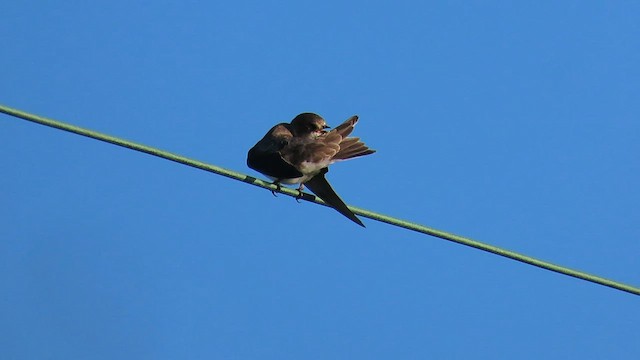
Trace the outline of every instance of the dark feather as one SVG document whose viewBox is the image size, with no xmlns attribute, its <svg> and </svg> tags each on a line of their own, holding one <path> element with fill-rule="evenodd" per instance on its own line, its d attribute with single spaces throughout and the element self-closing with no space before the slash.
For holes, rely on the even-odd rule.
<svg viewBox="0 0 640 360">
<path fill-rule="evenodd" d="M 323 175 L 328 171 L 326 167 L 321 173 L 315 176 L 310 180 L 305 183 L 305 186 L 311 190 L 316 195 L 322 199 L 326 203 L 351 220 L 364 228 L 365 226 L 362 222 L 347 206 L 336 193 Z"/>
<path fill-rule="evenodd" d="M 281 156 L 278 152 L 261 152 L 255 148 L 249 149 L 247 160 L 247 164 L 250 168 L 259 172 L 277 179 L 289 179 L 302 177 L 304 175 L 290 164 L 283 160 Z"/>
<path fill-rule="evenodd" d="M 256 145 L 249 150 L 247 158 L 247 165 L 251 168 L 259 172 L 277 179 L 299 178 L 304 175 L 289 163 L 283 160 L 280 151 L 287 146 L 293 137 L 289 129 L 289 124 L 278 124 L 271 129 Z"/>
</svg>

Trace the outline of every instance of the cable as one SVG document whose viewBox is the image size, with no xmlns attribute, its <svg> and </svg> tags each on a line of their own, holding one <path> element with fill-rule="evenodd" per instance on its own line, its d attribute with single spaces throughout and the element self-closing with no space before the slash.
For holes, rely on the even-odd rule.
<svg viewBox="0 0 640 360">
<path fill-rule="evenodd" d="M 488 252 L 541 268 L 633 294 L 640 295 L 640 288 L 576 270 L 544 261 L 515 252 L 449 233 L 356 207 L 348 206 L 354 213 L 368 218 L 425 234 Z M 275 191 L 294 197 L 299 195 L 298 191 L 283 187 L 279 189 L 271 183 L 237 172 L 229 170 L 155 148 L 97 132 L 69 124 L 35 115 L 5 106 L 0 105 L 0 112 L 29 121 L 113 144 L 124 147 L 214 173 L 270 190 Z M 308 193 L 304 193 L 301 199 L 327 206 L 322 200 Z"/>
</svg>

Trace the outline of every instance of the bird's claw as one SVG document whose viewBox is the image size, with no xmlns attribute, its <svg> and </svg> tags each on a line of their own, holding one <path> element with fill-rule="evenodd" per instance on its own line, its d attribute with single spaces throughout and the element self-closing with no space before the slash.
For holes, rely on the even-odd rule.
<svg viewBox="0 0 640 360">
<path fill-rule="evenodd" d="M 273 184 L 274 185 L 276 186 L 278 192 L 282 191 L 281 190 L 281 185 L 278 181 L 274 181 Z M 276 190 L 271 190 L 272 193 L 274 197 L 277 197 L 276 192 Z"/>
<path fill-rule="evenodd" d="M 304 194 L 303 192 L 304 186 L 305 185 L 301 184 L 300 185 L 297 190 L 298 190 L 298 194 L 295 198 L 298 203 L 300 203 L 300 199 L 302 199 Z"/>
</svg>

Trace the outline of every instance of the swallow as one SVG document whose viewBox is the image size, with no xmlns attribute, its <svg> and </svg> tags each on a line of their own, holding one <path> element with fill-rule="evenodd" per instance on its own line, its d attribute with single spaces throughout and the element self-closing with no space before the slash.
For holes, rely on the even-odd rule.
<svg viewBox="0 0 640 360">
<path fill-rule="evenodd" d="M 280 123 L 271 128 L 264 137 L 249 150 L 247 158 L 247 166 L 269 177 L 278 188 L 283 184 L 299 184 L 300 197 L 305 186 L 328 205 L 359 225 L 365 227 L 360 219 L 353 213 L 336 193 L 324 176 L 328 171 L 328 166 L 336 162 L 372 154 L 376 151 L 371 149 L 356 137 L 348 137 L 358 121 L 358 116 L 352 116 L 343 123 L 329 131 L 326 129 L 330 128 L 322 117 L 313 113 L 303 113 L 298 115 L 289 123 Z"/>
</svg>

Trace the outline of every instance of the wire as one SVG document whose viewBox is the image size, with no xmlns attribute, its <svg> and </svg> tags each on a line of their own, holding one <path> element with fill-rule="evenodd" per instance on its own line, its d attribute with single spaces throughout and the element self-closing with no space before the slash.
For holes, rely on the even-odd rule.
<svg viewBox="0 0 640 360">
<path fill-rule="evenodd" d="M 224 176 L 270 190 L 275 191 L 294 197 L 299 195 L 298 191 L 283 187 L 279 188 L 273 184 L 242 173 L 236 172 L 152 147 L 119 138 L 51 119 L 32 114 L 5 106 L 0 105 L 0 112 L 29 121 L 102 141 L 131 149 L 176 162 Z M 399 219 L 378 213 L 355 207 L 348 206 L 354 213 L 368 218 L 453 242 L 478 249 L 541 268 L 633 294 L 640 295 L 640 288 L 544 261 L 512 251 L 473 240 L 468 238 Z M 304 193 L 301 199 L 327 206 L 322 200 L 308 193 Z"/>
</svg>

